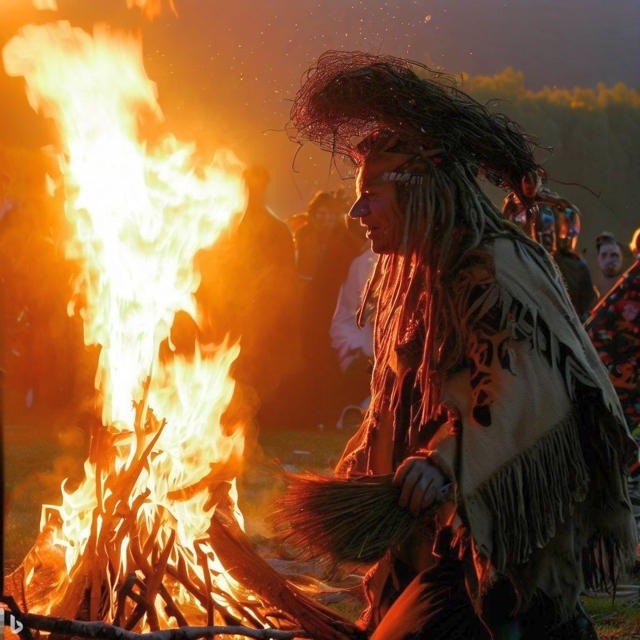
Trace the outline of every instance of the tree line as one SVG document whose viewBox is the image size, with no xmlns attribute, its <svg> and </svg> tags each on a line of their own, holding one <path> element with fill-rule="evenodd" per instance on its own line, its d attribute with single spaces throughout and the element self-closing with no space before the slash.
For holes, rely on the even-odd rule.
<svg viewBox="0 0 640 640">
<path fill-rule="evenodd" d="M 539 91 L 527 90 L 524 74 L 508 67 L 502 73 L 491 76 L 462 76 L 462 88 L 491 111 L 503 113 L 524 127 L 526 131 L 536 136 L 541 147 L 538 152 L 538 159 L 548 171 L 552 180 L 551 187 L 578 206 L 583 215 L 580 248 L 587 251 L 586 258 L 593 266 L 595 255 L 595 239 L 602 230 L 612 231 L 624 244 L 628 243 L 634 230 L 640 225 L 640 211 L 635 191 L 640 172 L 640 92 L 620 82 L 609 88 L 601 82 L 596 88 L 574 88 L 546 87 Z M 498 203 L 502 194 L 495 190 L 490 193 Z"/>
</svg>

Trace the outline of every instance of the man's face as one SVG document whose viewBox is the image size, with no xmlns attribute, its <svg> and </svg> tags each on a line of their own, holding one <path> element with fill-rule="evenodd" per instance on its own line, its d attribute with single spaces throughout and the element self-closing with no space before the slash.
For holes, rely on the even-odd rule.
<svg viewBox="0 0 640 640">
<path fill-rule="evenodd" d="M 361 224 L 366 230 L 366 236 L 371 242 L 371 250 L 377 254 L 398 253 L 401 247 L 404 215 L 397 199 L 395 184 L 389 181 L 383 181 L 380 176 L 365 167 L 359 174 L 357 192 L 358 198 L 351 210 L 350 217 L 359 218 Z"/>
<path fill-rule="evenodd" d="M 622 254 L 619 246 L 615 243 L 605 243 L 600 246 L 597 258 L 599 266 L 604 276 L 609 277 L 614 277 L 622 273 Z"/>
</svg>

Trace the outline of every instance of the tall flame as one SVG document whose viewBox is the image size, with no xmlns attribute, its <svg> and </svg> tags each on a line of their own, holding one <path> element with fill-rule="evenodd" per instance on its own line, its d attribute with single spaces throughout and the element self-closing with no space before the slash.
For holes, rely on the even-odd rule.
<svg viewBox="0 0 640 640">
<path fill-rule="evenodd" d="M 227 374 L 239 348 L 223 345 L 207 354 L 196 348 L 194 355 L 160 359 L 160 344 L 168 338 L 175 313 L 182 310 L 196 317 L 194 294 L 200 279 L 192 264 L 197 250 L 211 245 L 245 204 L 241 178 L 242 164 L 228 151 L 219 152 L 210 166 L 195 167 L 193 147 L 169 136 L 151 150 L 139 137 L 139 122 L 161 116 L 154 85 L 144 71 L 141 44 L 136 38 L 97 27 L 93 36 L 64 22 L 26 27 L 4 47 L 3 58 L 7 74 L 26 78 L 30 104 L 57 123 L 63 152 L 60 157 L 67 196 L 65 212 L 76 228 L 67 256 L 84 264 L 72 309 L 83 317 L 86 343 L 101 345 L 96 384 L 101 396 L 104 438 L 85 465 L 85 480 L 75 492 L 63 490 L 63 506 L 43 509 L 43 526 L 56 509 L 61 523 L 54 536 L 64 548 L 69 583 L 76 577 L 87 553 L 100 553 L 97 540 L 115 539 L 119 544 L 108 580 L 116 584 L 128 571 L 133 535 L 126 527 L 127 513 L 135 519 L 135 538 L 151 537 L 160 550 L 171 547 L 170 562 L 184 562 L 206 583 L 203 555 L 213 563 L 216 552 L 204 542 L 215 504 L 210 495 L 216 480 L 231 483 L 231 497 L 236 500 L 233 478 L 242 455 L 244 442 L 241 425 L 221 426 L 221 417 L 231 398 L 234 384 Z M 119 503 L 109 513 L 108 506 L 121 499 L 117 478 L 133 478 L 124 507 Z M 50 611 L 57 601 L 54 594 L 45 610 Z M 154 416 L 141 418 L 150 406 Z"/>
<path fill-rule="evenodd" d="M 127 0 L 127 6 L 130 8 L 136 6 L 140 8 L 147 19 L 151 20 L 162 14 L 162 0 Z M 174 15 L 178 15 L 175 7 L 174 0 L 168 0 L 169 6 Z"/>
<path fill-rule="evenodd" d="M 139 7 L 146 18 L 151 20 L 162 14 L 162 0 L 127 0 L 127 4 L 128 8 Z M 45 10 L 58 11 L 57 0 L 32 0 L 34 7 L 38 10 L 47 11 Z M 177 16 L 177 11 L 173 0 L 168 0 L 169 7 L 173 13 Z"/>
</svg>

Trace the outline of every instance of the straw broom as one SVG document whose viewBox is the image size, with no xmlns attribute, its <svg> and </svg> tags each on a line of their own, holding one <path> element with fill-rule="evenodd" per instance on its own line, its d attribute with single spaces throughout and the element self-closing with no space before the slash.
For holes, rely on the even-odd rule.
<svg viewBox="0 0 640 640">
<path fill-rule="evenodd" d="M 310 472 L 298 475 L 281 470 L 281 475 L 288 484 L 287 492 L 277 500 L 275 509 L 269 519 L 278 533 L 278 537 L 293 546 L 302 560 L 311 561 L 324 561 L 331 565 L 350 564 L 371 564 L 380 559 L 388 549 L 400 544 L 419 528 L 444 498 L 442 494 L 430 509 L 418 518 L 413 516 L 409 510 L 399 505 L 401 487 L 392 484 L 393 475 L 365 476 L 346 478 L 329 477 Z"/>
</svg>

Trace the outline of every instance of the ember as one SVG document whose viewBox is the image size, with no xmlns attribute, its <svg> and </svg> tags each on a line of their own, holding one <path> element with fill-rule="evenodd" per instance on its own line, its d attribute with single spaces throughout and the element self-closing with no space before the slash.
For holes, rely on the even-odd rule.
<svg viewBox="0 0 640 640">
<path fill-rule="evenodd" d="M 152 149 L 139 139 L 138 122 L 161 117 L 154 85 L 144 73 L 140 41 L 98 27 L 93 36 L 64 22 L 50 25 L 25 27 L 2 51 L 8 74 L 25 77 L 31 106 L 54 120 L 62 137 L 60 160 L 66 194 L 66 213 L 76 231 L 66 255 L 84 265 L 69 309 L 83 318 L 86 343 L 102 346 L 96 380 L 103 417 L 94 432 L 84 480 L 74 492 L 62 488 L 62 506 L 43 506 L 40 537 L 20 568 L 9 579 L 9 590 L 28 613 L 113 623 L 124 628 L 156 631 L 178 625 L 244 625 L 256 628 L 297 628 L 295 618 L 282 612 L 283 605 L 297 617 L 308 617 L 308 625 L 328 626 L 322 637 L 342 637 L 330 631 L 336 618 L 303 597 L 256 556 L 244 536 L 234 480 L 243 462 L 243 425 L 221 419 L 235 388 L 228 371 L 239 351 L 238 345 L 195 346 L 189 353 L 178 353 L 171 345 L 170 330 L 177 311 L 198 317 L 193 295 L 200 281 L 192 262 L 198 249 L 211 245 L 244 205 L 240 163 L 229 150 L 219 152 L 209 167 L 195 167 L 192 147 L 169 137 Z"/>
</svg>

